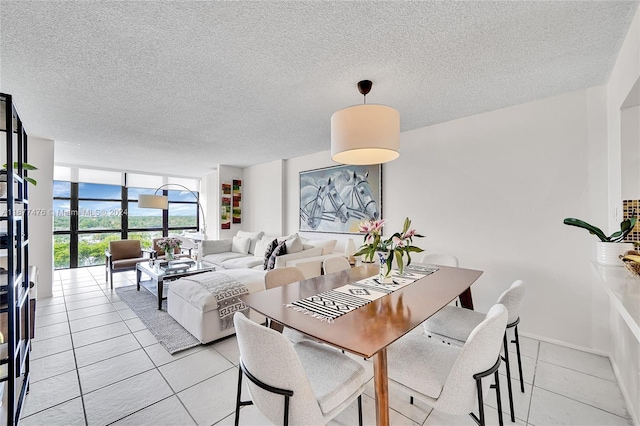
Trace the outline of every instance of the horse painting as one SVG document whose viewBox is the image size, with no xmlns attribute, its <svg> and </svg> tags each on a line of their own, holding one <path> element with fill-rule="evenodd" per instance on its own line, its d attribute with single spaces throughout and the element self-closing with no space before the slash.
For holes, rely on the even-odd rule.
<svg viewBox="0 0 640 426">
<path fill-rule="evenodd" d="M 359 222 L 365 219 L 377 219 L 381 217 L 380 211 L 379 166 L 339 166 L 330 168 L 300 173 L 300 230 L 307 231 L 346 233 L 357 233 Z"/>
</svg>

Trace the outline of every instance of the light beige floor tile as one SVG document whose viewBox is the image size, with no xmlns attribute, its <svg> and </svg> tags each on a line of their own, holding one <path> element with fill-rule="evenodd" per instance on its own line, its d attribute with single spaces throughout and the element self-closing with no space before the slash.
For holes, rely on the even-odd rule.
<svg viewBox="0 0 640 426">
<path fill-rule="evenodd" d="M 65 323 L 68 321 L 66 312 L 59 312 L 61 313 L 56 313 L 45 316 L 38 317 L 37 322 L 38 327 L 43 327 L 56 324 Z"/>
<path fill-rule="evenodd" d="M 196 421 L 198 425 L 212 425 L 235 412 L 235 404 L 237 389 L 237 382 L 238 372 L 237 368 L 232 368 L 228 370 L 179 393 L 178 396 L 191 415 Z"/>
<path fill-rule="evenodd" d="M 423 426 L 477 426 L 474 420 L 468 414 L 454 415 L 435 410 L 433 410 L 429 415 Z M 485 421 L 487 426 L 495 426 L 499 425 L 498 414 L 497 410 L 490 407 L 485 407 Z M 503 420 L 504 425 L 513 425 L 506 416 Z M 515 424 L 524 425 L 521 421 L 517 420 Z M 477 408 L 474 414 L 478 415 Z"/>
<path fill-rule="evenodd" d="M 82 367 L 120 355 L 140 349 L 141 347 L 137 340 L 132 334 L 128 333 L 118 337 L 102 341 L 75 349 L 76 358 L 78 367 Z"/>
<path fill-rule="evenodd" d="M 159 367 L 160 371 L 175 392 L 179 392 L 187 388 L 214 376 L 234 366 L 217 352 L 204 350 L 200 351 Z"/>
<path fill-rule="evenodd" d="M 63 289 L 64 295 L 67 302 L 70 300 L 66 299 L 70 296 L 75 295 L 86 293 L 92 293 L 97 291 L 101 291 L 100 287 L 95 283 L 92 285 L 80 287 L 74 287 Z"/>
<path fill-rule="evenodd" d="M 69 324 L 66 322 L 48 326 L 38 327 L 36 322 L 36 328 L 35 333 L 34 342 L 62 336 L 70 333 Z"/>
<path fill-rule="evenodd" d="M 541 341 L 540 348 L 539 360 L 564 367 L 615 382 L 616 380 L 610 360 L 605 357 Z"/>
<path fill-rule="evenodd" d="M 64 303 L 46 306 L 41 306 L 38 301 L 36 304 L 36 319 L 37 323 L 40 317 L 63 312 L 66 312 L 66 307 Z"/>
<path fill-rule="evenodd" d="M 190 355 L 200 351 L 205 350 L 205 346 L 200 345 L 183 351 L 178 352 L 175 354 L 171 354 L 159 343 L 154 344 L 144 348 L 148 355 L 156 366 L 161 366 L 179 359 Z"/>
<path fill-rule="evenodd" d="M 119 311 L 121 310 L 130 309 L 128 305 L 123 301 L 116 301 L 112 303 L 115 309 Z"/>
<path fill-rule="evenodd" d="M 123 320 L 134 319 L 132 318 L 137 318 L 137 316 L 131 309 L 127 308 L 128 309 L 118 310 L 117 312 Z"/>
<path fill-rule="evenodd" d="M 65 300 L 67 303 L 72 302 L 100 297 L 104 297 L 104 293 L 99 289 L 87 292 L 73 294 L 69 294 L 65 293 Z"/>
<path fill-rule="evenodd" d="M 540 341 L 531 338 L 525 337 L 519 332 L 520 348 L 521 356 L 525 356 L 530 358 L 537 359 L 539 349 Z M 512 343 L 508 343 L 509 353 L 516 353 L 516 346 Z M 513 328 L 507 330 L 509 342 L 514 339 Z"/>
<path fill-rule="evenodd" d="M 176 396 L 173 396 L 156 403 L 133 414 L 120 420 L 112 424 L 115 426 L 138 426 L 143 425 L 166 426 L 187 426 L 196 424 L 182 404 Z"/>
<path fill-rule="evenodd" d="M 210 344 L 206 346 L 215 350 L 223 356 L 229 361 L 237 366 L 239 361 L 239 355 L 240 355 L 236 337 L 237 336 L 233 335 L 218 341 Z"/>
<path fill-rule="evenodd" d="M 142 329 L 144 330 L 138 331 L 133 333 L 136 338 L 140 343 L 143 347 L 156 344 L 158 343 L 158 341 L 152 333 L 147 329 Z"/>
<path fill-rule="evenodd" d="M 552 425 L 611 426 L 631 426 L 631 421 L 627 419 L 594 407 L 546 390 L 534 387 L 529 418 L 529 425 L 541 426 Z"/>
<path fill-rule="evenodd" d="M 125 320 L 125 322 L 128 327 L 132 332 L 136 332 L 141 330 L 146 329 L 146 327 L 144 323 L 138 318 L 131 318 L 133 319 Z"/>
<path fill-rule="evenodd" d="M 149 358 L 143 350 L 141 349 L 113 357 L 78 369 L 78 372 L 83 393 L 88 393 L 152 369 L 156 368 Z"/>
<path fill-rule="evenodd" d="M 535 386 L 573 399 L 623 417 L 627 417 L 627 413 L 620 389 L 616 383 L 603 379 L 551 364 L 539 360 L 536 375 Z"/>
<path fill-rule="evenodd" d="M 71 334 L 65 334 L 65 335 L 54 338 L 44 340 L 32 341 L 31 344 L 31 349 L 30 358 L 32 361 L 47 356 L 70 350 L 72 349 Z M 38 335 L 37 331 L 35 335 Z"/>
<path fill-rule="evenodd" d="M 23 409 L 22 415 L 26 417 L 30 415 L 52 407 L 80 396 L 80 390 L 76 370 L 70 372 L 61 374 L 48 379 L 30 384 L 30 391 L 27 395 Z"/>
<path fill-rule="evenodd" d="M 23 417 L 20 422 L 20 426 L 41 426 L 45 425 L 50 426 L 85 426 L 84 412 L 81 399 L 79 397 L 71 400 L 35 414 L 28 417 Z"/>
<path fill-rule="evenodd" d="M 115 310 L 109 301 L 108 303 L 100 304 L 96 306 L 92 306 L 78 309 L 70 311 L 68 311 L 68 316 L 70 320 L 76 320 L 106 313 L 111 312 L 115 312 Z"/>
<path fill-rule="evenodd" d="M 69 321 L 72 333 L 104 325 L 106 325 L 122 321 L 121 317 L 115 312 L 108 312 L 108 313 L 92 316 L 76 320 Z"/>
<path fill-rule="evenodd" d="M 104 296 L 94 297 L 87 299 L 69 302 L 66 303 L 67 309 L 70 312 L 77 310 L 81 310 L 89 308 L 93 308 L 94 306 L 107 304 L 110 305 L 111 303 L 109 299 Z M 69 317 L 71 319 L 77 319 L 71 313 Z"/>
<path fill-rule="evenodd" d="M 37 359 L 31 360 L 30 365 L 31 383 L 35 383 L 41 380 L 45 379 L 70 371 L 75 371 L 76 367 L 74 355 L 72 349 L 67 351 L 52 355 Z"/>
<path fill-rule="evenodd" d="M 131 333 L 122 320 L 121 322 L 101 326 L 77 332 L 72 334 L 73 343 L 75 348 L 77 348 L 101 341 Z"/>
<path fill-rule="evenodd" d="M 173 392 L 157 370 L 154 369 L 98 390 L 84 395 L 85 409 L 89 426 L 105 425 L 113 422 L 171 396 Z"/>
</svg>

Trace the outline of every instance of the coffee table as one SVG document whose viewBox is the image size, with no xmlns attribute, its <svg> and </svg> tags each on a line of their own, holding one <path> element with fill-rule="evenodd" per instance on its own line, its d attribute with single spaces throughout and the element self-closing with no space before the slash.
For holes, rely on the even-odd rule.
<svg viewBox="0 0 640 426">
<path fill-rule="evenodd" d="M 176 268 L 175 265 L 181 262 L 178 260 L 171 264 L 175 266 L 165 270 L 158 262 L 152 265 L 147 261 L 136 264 L 136 274 L 137 290 L 140 290 L 141 285 L 153 294 L 157 294 L 158 302 L 158 309 L 162 310 L 163 290 L 164 281 L 169 281 L 188 276 L 206 272 L 215 271 L 215 265 L 202 261 L 193 261 L 188 267 L 180 268 Z M 149 286 L 148 282 L 141 282 L 142 272 L 151 277 L 151 283 Z"/>
</svg>

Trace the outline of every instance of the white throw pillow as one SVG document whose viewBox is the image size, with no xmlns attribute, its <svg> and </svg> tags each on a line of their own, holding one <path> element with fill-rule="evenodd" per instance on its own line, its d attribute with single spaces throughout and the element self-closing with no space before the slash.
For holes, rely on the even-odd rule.
<svg viewBox="0 0 640 426">
<path fill-rule="evenodd" d="M 262 237 L 261 239 L 257 241 L 255 247 L 253 255 L 259 257 L 264 257 L 267 249 L 270 245 L 274 238 L 270 237 Z"/>
<path fill-rule="evenodd" d="M 234 236 L 232 242 L 232 252 L 237 253 L 244 254 L 248 254 L 251 241 L 249 238 Z"/>
<path fill-rule="evenodd" d="M 322 249 L 322 254 L 324 255 L 332 253 L 337 243 L 337 240 L 308 240 L 304 243 L 311 245 L 315 247 L 321 247 Z"/>
<path fill-rule="evenodd" d="M 285 241 L 286 249 L 287 254 L 295 253 L 303 251 L 303 244 L 298 235 L 299 234 L 295 234 Z"/>
<path fill-rule="evenodd" d="M 250 244 L 248 253 L 253 254 L 255 253 L 255 246 L 258 240 L 259 240 L 264 236 L 264 232 L 263 231 L 257 232 L 249 232 L 240 230 L 236 232 L 236 236 L 250 239 Z"/>
</svg>

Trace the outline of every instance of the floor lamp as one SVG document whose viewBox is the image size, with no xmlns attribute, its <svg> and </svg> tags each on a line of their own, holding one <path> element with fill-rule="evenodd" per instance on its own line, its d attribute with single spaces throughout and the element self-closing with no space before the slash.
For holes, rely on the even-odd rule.
<svg viewBox="0 0 640 426">
<path fill-rule="evenodd" d="M 202 215 L 202 226 L 201 230 L 204 241 L 206 238 L 206 227 L 205 214 L 199 199 L 199 196 L 184 185 L 173 183 L 164 184 L 157 188 L 153 195 L 147 194 L 140 194 L 138 198 L 138 207 L 143 208 L 147 208 L 160 209 L 164 210 L 168 209 L 168 196 L 162 195 L 158 195 L 158 192 L 163 188 L 171 185 L 180 187 L 192 194 L 195 198 L 200 211 Z M 200 249 L 202 247 L 198 241 L 198 258 L 200 261 L 201 257 Z"/>
</svg>

